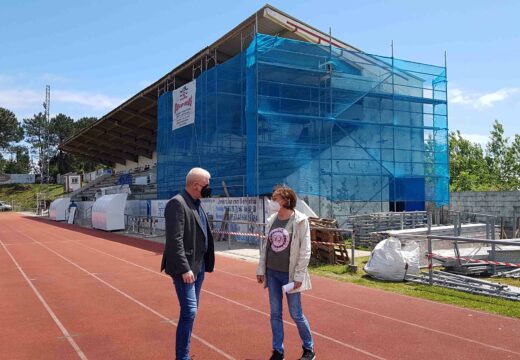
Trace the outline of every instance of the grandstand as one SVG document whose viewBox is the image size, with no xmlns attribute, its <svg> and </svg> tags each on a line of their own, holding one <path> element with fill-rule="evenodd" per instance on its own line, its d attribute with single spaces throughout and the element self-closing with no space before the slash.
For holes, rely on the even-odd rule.
<svg viewBox="0 0 520 360">
<path fill-rule="evenodd" d="M 61 145 L 61 150 L 83 155 L 114 166 L 115 174 L 126 173 L 136 168 L 153 167 L 156 173 L 155 181 L 142 185 L 132 184 L 136 197 L 166 199 L 182 188 L 185 174 L 192 166 L 202 166 L 212 173 L 214 194 L 224 195 L 223 183 L 231 196 L 257 196 L 268 193 L 276 183 L 288 183 L 321 216 L 337 217 L 376 211 L 424 210 L 428 203 L 440 206 L 449 203 L 447 91 L 446 67 L 418 63 L 395 58 L 368 54 L 267 4 L 211 45 L 206 47 L 158 80 Z M 195 123 L 178 128 L 172 127 L 173 90 L 195 86 Z M 95 186 L 115 184 L 119 178 L 114 176 Z M 86 189 L 81 197 L 91 198 L 96 189 Z"/>
<path fill-rule="evenodd" d="M 124 185 L 123 182 L 128 185 L 130 189 L 129 200 L 148 200 L 157 199 L 156 167 L 141 169 L 134 169 L 133 171 L 121 172 L 114 174 L 105 174 L 75 192 L 70 195 L 71 199 L 77 201 L 93 201 L 96 199 L 96 195 L 99 195 L 102 189 L 118 187 Z M 146 183 L 137 183 L 137 179 L 141 178 L 146 178 Z"/>
</svg>

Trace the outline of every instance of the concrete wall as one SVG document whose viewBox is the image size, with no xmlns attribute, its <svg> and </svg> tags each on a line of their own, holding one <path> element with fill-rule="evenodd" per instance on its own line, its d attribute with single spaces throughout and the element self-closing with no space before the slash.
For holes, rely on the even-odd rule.
<svg viewBox="0 0 520 360">
<path fill-rule="evenodd" d="M 487 214 L 505 218 L 505 223 L 507 227 L 512 227 L 512 221 L 514 214 L 514 207 L 518 207 L 518 215 L 520 215 L 520 191 L 508 191 L 506 192 L 491 191 L 487 192 L 452 192 L 450 210 Z"/>
</svg>

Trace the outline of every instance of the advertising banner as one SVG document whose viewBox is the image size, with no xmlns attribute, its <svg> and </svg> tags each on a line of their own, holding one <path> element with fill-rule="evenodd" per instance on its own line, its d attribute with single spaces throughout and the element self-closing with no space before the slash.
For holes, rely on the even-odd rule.
<svg viewBox="0 0 520 360">
<path fill-rule="evenodd" d="M 195 107 L 196 85 L 196 79 L 190 82 L 173 91 L 173 119 L 172 130 L 178 129 L 187 125 L 193 124 L 195 120 Z"/>
<path fill-rule="evenodd" d="M 228 215 L 227 220 L 237 222 L 249 222 L 254 223 L 263 222 L 263 200 L 257 197 L 236 197 L 234 198 L 214 198 L 202 199 L 202 205 L 208 216 L 210 223 L 214 224 L 215 230 L 220 230 L 222 227 L 222 223 L 217 220 L 223 220 L 227 209 Z M 249 224 L 230 223 L 224 229 L 229 232 L 246 233 L 263 233 L 263 228 Z M 234 240 L 251 244 L 258 244 L 258 237 L 238 235 L 232 235 Z"/>
</svg>

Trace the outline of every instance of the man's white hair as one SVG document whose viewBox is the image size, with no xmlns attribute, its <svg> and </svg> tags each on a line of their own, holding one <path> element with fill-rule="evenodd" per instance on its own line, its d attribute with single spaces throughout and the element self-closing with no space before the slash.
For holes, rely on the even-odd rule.
<svg viewBox="0 0 520 360">
<path fill-rule="evenodd" d="M 191 169 L 188 173 L 186 177 L 186 186 L 189 186 L 195 182 L 202 179 L 208 179 L 208 181 L 211 177 L 210 173 L 206 170 L 201 168 L 196 167 Z"/>
</svg>

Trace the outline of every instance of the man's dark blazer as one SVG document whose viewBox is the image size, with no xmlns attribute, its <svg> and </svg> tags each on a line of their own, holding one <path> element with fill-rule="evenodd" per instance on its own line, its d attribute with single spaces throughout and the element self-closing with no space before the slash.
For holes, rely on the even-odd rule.
<svg viewBox="0 0 520 360">
<path fill-rule="evenodd" d="M 194 203 L 187 191 L 183 191 L 168 201 L 165 210 L 166 242 L 162 260 L 161 269 L 171 276 L 181 275 L 191 270 L 195 276 L 199 272 L 203 258 L 205 265 L 205 272 L 213 272 L 215 259 L 214 254 L 214 243 L 208 221 L 206 221 L 208 238 L 208 249 L 204 253 L 205 242 L 201 219 Z"/>
</svg>

